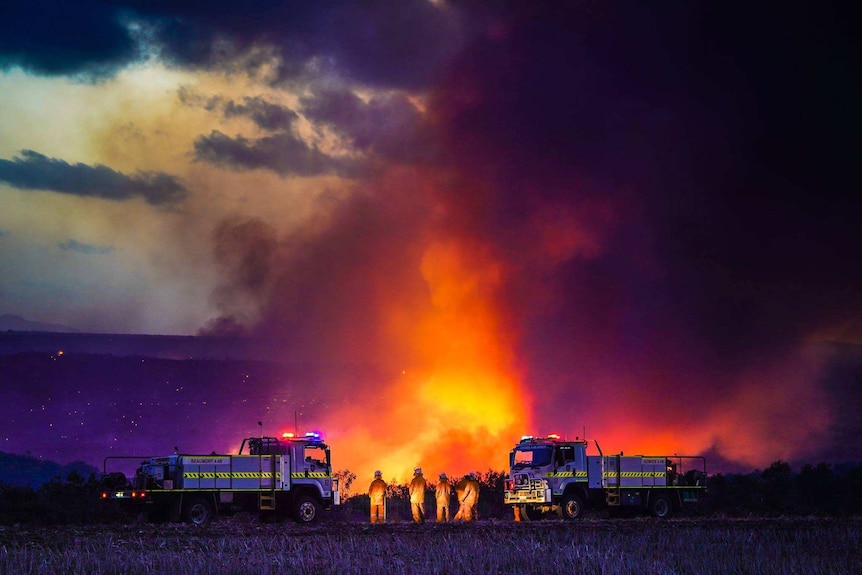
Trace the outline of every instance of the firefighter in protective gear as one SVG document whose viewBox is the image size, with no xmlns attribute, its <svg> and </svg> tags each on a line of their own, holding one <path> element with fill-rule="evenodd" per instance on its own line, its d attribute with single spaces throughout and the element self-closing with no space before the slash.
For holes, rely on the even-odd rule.
<svg viewBox="0 0 862 575">
<path fill-rule="evenodd" d="M 458 494 L 460 508 L 454 520 L 472 521 L 475 517 L 476 506 L 478 501 L 479 491 L 479 483 L 474 474 L 470 473 L 469 475 L 463 478 L 456 486 L 456 491 Z M 459 492 L 458 486 L 462 487 Z"/>
<path fill-rule="evenodd" d="M 465 511 L 463 503 L 465 491 L 467 486 L 468 476 L 463 476 L 454 486 L 455 493 L 459 507 L 457 513 L 455 514 L 454 521 L 460 521 L 464 520 L 464 515 Z"/>
<path fill-rule="evenodd" d="M 383 523 L 386 519 L 385 500 L 386 484 L 383 480 L 381 471 L 375 471 L 374 478 L 369 487 L 370 509 L 370 523 Z"/>
<path fill-rule="evenodd" d="M 425 520 L 425 497 L 426 481 L 423 476 L 421 468 L 416 467 L 414 471 L 414 476 L 409 486 L 409 492 L 412 515 L 414 522 L 423 523 Z"/>
<path fill-rule="evenodd" d="M 437 519 L 438 522 L 447 522 L 452 519 L 450 509 L 452 490 L 452 486 L 445 473 L 441 473 L 439 477 L 439 481 L 436 487 L 435 494 L 436 499 Z"/>
</svg>

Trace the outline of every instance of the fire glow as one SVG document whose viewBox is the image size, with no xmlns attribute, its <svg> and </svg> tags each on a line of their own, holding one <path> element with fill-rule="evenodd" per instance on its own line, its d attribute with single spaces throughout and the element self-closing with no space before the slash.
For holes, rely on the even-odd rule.
<svg viewBox="0 0 862 575">
<path fill-rule="evenodd" d="M 338 460 L 337 467 L 347 467 L 366 479 L 379 467 L 387 478 L 407 478 L 415 466 L 423 467 L 430 476 L 443 472 L 454 476 L 470 471 L 503 470 L 509 450 L 524 428 L 530 428 L 529 407 L 531 398 L 525 394 L 516 370 L 511 340 L 501 328 L 501 318 L 493 302 L 494 291 L 502 277 L 502 271 L 494 261 L 453 241 L 431 244 L 422 257 L 421 268 L 432 304 L 427 314 L 419 319 L 409 337 L 408 346 L 420 367 L 403 369 L 396 380 L 390 383 L 373 408 L 363 413 L 365 429 L 360 432 L 354 427 L 332 440 Z M 374 431 L 386 429 L 388 437 L 381 437 Z M 370 451 L 366 448 L 369 441 L 380 446 Z"/>
</svg>

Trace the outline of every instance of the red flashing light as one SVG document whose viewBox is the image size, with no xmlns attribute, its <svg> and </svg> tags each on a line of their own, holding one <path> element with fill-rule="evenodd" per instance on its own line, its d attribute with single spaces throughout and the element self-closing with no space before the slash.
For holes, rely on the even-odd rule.
<svg viewBox="0 0 862 575">
<path fill-rule="evenodd" d="M 558 440 L 560 439 L 560 435 L 555 433 L 554 434 L 550 434 L 546 437 L 548 437 L 548 439 Z"/>
<path fill-rule="evenodd" d="M 296 435 L 292 432 L 285 432 L 284 434 L 283 432 L 282 438 L 288 439 L 296 437 L 294 436 Z"/>
</svg>

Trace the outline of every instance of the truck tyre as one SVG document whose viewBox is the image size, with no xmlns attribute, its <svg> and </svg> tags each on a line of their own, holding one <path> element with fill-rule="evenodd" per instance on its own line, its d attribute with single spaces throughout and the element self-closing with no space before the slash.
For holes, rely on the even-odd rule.
<svg viewBox="0 0 862 575">
<path fill-rule="evenodd" d="M 214 511 L 212 503 L 208 498 L 198 496 L 190 499 L 183 509 L 182 517 L 185 522 L 200 526 L 206 525 L 212 520 Z"/>
<path fill-rule="evenodd" d="M 665 495 L 658 495 L 651 499 L 649 508 L 652 516 L 656 518 L 663 519 L 670 516 L 672 509 L 670 499 Z"/>
<path fill-rule="evenodd" d="M 560 518 L 571 521 L 579 518 L 582 514 L 584 505 L 579 496 L 573 493 L 570 493 L 563 496 L 558 511 Z"/>
<path fill-rule="evenodd" d="M 300 495 L 295 501 L 293 517 L 297 523 L 308 524 L 315 522 L 318 518 L 321 512 L 321 506 L 317 500 L 311 496 L 307 495 Z"/>
</svg>

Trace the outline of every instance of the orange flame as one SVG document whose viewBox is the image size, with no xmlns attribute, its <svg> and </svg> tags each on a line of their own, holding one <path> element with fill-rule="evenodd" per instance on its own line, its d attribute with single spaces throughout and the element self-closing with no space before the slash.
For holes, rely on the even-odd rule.
<svg viewBox="0 0 862 575">
<path fill-rule="evenodd" d="M 506 333 L 500 313 L 494 304 L 494 296 L 506 271 L 478 246 L 452 241 L 432 243 L 424 252 L 420 268 L 428 288 L 430 304 L 426 313 L 409 327 L 404 325 L 411 313 L 392 313 L 391 328 L 399 330 L 412 356 L 421 367 L 404 370 L 378 398 L 371 398 L 373 407 L 362 414 L 341 415 L 340 421 L 365 422 L 360 428 L 340 426 L 342 432 L 331 438 L 338 468 L 348 468 L 360 475 L 360 483 L 379 468 L 387 479 L 405 480 L 417 465 L 433 480 L 440 471 L 455 476 L 473 470 L 504 470 L 510 449 L 523 430 L 530 428 L 529 415 L 530 397 L 525 394 L 517 374 L 512 347 L 513 338 Z"/>
</svg>

